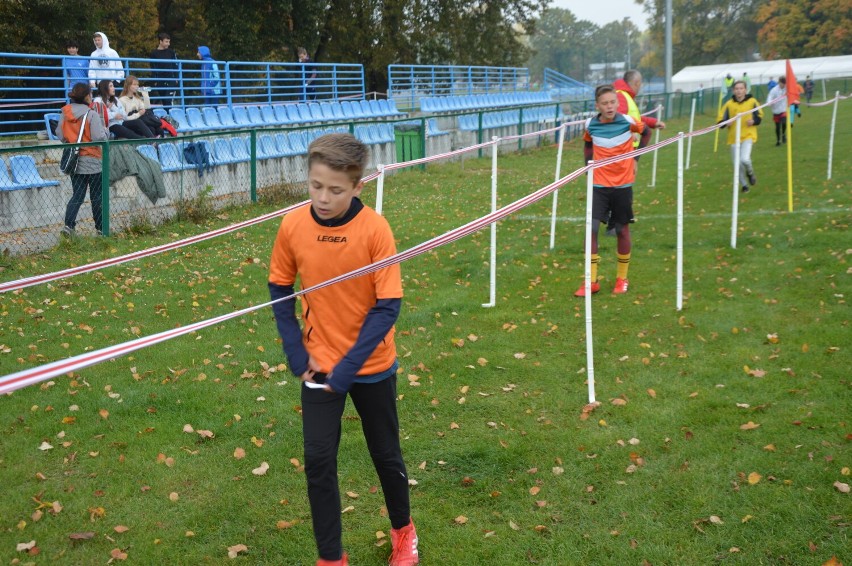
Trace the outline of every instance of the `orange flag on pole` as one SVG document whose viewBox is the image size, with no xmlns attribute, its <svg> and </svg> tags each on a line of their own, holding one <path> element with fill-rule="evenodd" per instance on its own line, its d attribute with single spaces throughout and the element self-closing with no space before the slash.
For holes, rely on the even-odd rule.
<svg viewBox="0 0 852 566">
<path fill-rule="evenodd" d="M 798 104 L 800 100 L 798 84 L 789 59 L 786 59 L 786 76 L 787 104 L 790 105 Z"/>
</svg>

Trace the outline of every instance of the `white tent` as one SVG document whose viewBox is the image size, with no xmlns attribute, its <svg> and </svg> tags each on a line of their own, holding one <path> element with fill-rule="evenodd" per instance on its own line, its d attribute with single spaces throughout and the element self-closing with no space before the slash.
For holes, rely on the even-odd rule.
<svg viewBox="0 0 852 566">
<path fill-rule="evenodd" d="M 776 79 L 786 73 L 786 60 L 775 60 L 685 67 L 672 77 L 672 86 L 675 91 L 690 92 L 708 88 L 723 87 L 725 78 L 729 72 L 734 79 L 741 79 L 744 72 L 747 73 L 752 85 L 766 84 L 771 77 Z M 799 82 L 803 82 L 809 74 L 813 80 L 852 77 L 852 55 L 791 59 L 792 68 Z"/>
</svg>

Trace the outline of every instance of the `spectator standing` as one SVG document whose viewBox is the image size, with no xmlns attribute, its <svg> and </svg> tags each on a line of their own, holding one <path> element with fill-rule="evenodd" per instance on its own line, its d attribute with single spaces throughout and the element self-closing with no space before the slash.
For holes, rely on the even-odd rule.
<svg viewBox="0 0 852 566">
<path fill-rule="evenodd" d="M 724 84 L 726 92 L 723 102 L 725 102 L 732 97 L 732 91 L 734 80 L 731 74 L 727 73 L 724 80 Z"/>
<path fill-rule="evenodd" d="M 317 76 L 316 67 L 304 47 L 299 47 L 297 51 L 299 61 L 303 66 L 303 75 L 304 85 L 303 90 L 300 94 L 302 101 L 312 100 L 316 100 L 316 90 L 314 84 Z"/>
<path fill-rule="evenodd" d="M 738 176 L 742 192 L 745 193 L 749 192 L 749 186 L 755 185 L 757 181 L 754 171 L 751 158 L 752 148 L 758 138 L 756 127 L 762 122 L 763 112 L 758 101 L 746 91 L 747 86 L 744 81 L 736 81 L 733 86 L 733 96 L 721 109 L 717 118 L 717 123 L 725 121 L 740 114 L 740 140 L 739 153 L 740 169 Z M 728 133 L 727 142 L 731 149 L 732 160 L 736 161 L 736 123 L 722 127 L 728 127 Z"/>
<path fill-rule="evenodd" d="M 150 58 L 158 61 L 150 63 L 153 79 L 153 99 L 167 108 L 173 106 L 178 90 L 178 71 L 177 54 L 170 46 L 171 38 L 168 33 L 160 32 L 158 36 L 158 46 L 150 53 Z"/>
<path fill-rule="evenodd" d="M 74 40 L 69 40 L 66 44 L 66 49 L 68 57 L 63 58 L 62 62 L 63 66 L 64 87 L 67 92 L 73 89 L 74 85 L 80 83 L 89 85 L 88 75 L 89 61 L 85 58 L 78 55 L 79 49 L 78 43 Z"/>
<path fill-rule="evenodd" d="M 219 97 L 222 91 L 221 89 L 219 67 L 212 57 L 210 50 L 207 46 L 198 46 L 197 57 L 202 60 L 201 69 L 201 91 L 204 101 L 204 106 L 214 106 L 219 104 Z"/>
<path fill-rule="evenodd" d="M 98 146 L 81 147 L 76 173 L 70 175 L 73 190 L 72 196 L 67 205 L 61 236 L 74 237 L 77 216 L 88 189 L 96 231 L 102 234 L 102 149 Z M 100 115 L 89 108 L 92 102 L 91 89 L 87 83 L 76 83 L 69 93 L 70 103 L 63 107 L 55 133 L 58 139 L 65 143 L 76 143 L 83 125 L 83 117 L 87 116 L 80 141 L 84 142 L 103 141 L 108 139 L 108 134 Z"/>
<path fill-rule="evenodd" d="M 775 80 L 774 77 L 770 77 L 770 78 L 767 84 L 767 90 L 768 92 L 772 90 L 778 84 Z"/>
<path fill-rule="evenodd" d="M 155 134 L 140 120 L 127 120 L 127 113 L 119 100 L 115 95 L 115 86 L 110 80 L 104 79 L 98 85 L 98 94 L 93 103 L 93 109 L 97 111 L 110 131 L 116 138 L 133 139 L 153 138 Z"/>
<path fill-rule="evenodd" d="M 91 88 L 95 88 L 101 80 L 109 80 L 119 87 L 125 75 L 122 63 L 119 59 L 119 55 L 115 50 L 111 48 L 107 36 L 101 32 L 95 32 L 93 39 L 96 48 L 90 56 L 89 71 L 88 75 Z"/>
<path fill-rule="evenodd" d="M 806 98 L 807 104 L 810 105 L 811 99 L 813 95 L 815 85 L 813 80 L 812 80 L 810 75 L 808 75 L 804 84 L 804 90 Z"/>
<path fill-rule="evenodd" d="M 390 566 L 415 566 L 419 561 L 417 534 L 410 515 L 410 498 L 406 467 L 401 453 L 397 401 L 397 357 L 394 339 L 394 325 L 400 311 L 403 292 L 399 264 L 391 265 L 375 272 L 301 295 L 303 330 L 297 320 L 293 298 L 273 303 L 273 312 L 290 368 L 300 380 L 305 472 L 315 540 L 319 556 L 316 566 L 347 566 L 349 560 L 342 548 L 341 505 L 338 474 L 338 453 L 341 436 L 341 418 L 349 396 L 358 414 L 366 443 L 382 487 L 387 512 L 392 528 Z M 268 284 L 272 300 L 292 296 L 297 279 L 302 290 L 394 255 L 397 251 L 389 222 L 358 200 L 364 184 L 361 180 L 369 149 L 352 135 L 336 133 L 318 137 L 308 148 L 308 188 L 311 204 L 283 217 L 271 254 Z"/>
<path fill-rule="evenodd" d="M 750 93 L 751 85 L 750 79 L 747 74 L 747 72 L 743 72 L 742 78 L 741 81 L 745 84 L 747 93 Z"/>
<path fill-rule="evenodd" d="M 768 102 L 775 100 L 771 105 L 771 109 L 773 114 L 773 121 L 775 122 L 776 146 L 779 146 L 786 142 L 787 101 L 786 77 L 781 76 L 777 84 L 769 91 L 768 98 Z"/>
</svg>

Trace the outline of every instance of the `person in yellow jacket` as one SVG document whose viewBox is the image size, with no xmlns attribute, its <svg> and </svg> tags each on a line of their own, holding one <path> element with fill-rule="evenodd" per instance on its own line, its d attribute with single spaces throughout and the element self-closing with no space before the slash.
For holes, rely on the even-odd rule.
<svg viewBox="0 0 852 566">
<path fill-rule="evenodd" d="M 739 179 L 743 194 L 749 192 L 749 186 L 755 185 L 757 181 L 751 158 L 753 144 L 758 141 L 757 126 L 762 122 L 763 112 L 758 101 L 751 95 L 747 93 L 747 87 L 744 81 L 737 80 L 733 85 L 732 91 L 734 96 L 721 107 L 716 123 L 726 121 L 733 117 L 741 114 L 740 145 L 739 151 L 740 163 Z M 732 161 L 736 162 L 736 123 L 729 124 L 727 143 L 731 148 Z"/>
</svg>

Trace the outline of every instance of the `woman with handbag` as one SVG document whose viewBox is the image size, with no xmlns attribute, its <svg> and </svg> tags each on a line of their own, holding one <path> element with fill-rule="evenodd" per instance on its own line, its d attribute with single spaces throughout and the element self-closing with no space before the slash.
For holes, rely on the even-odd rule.
<svg viewBox="0 0 852 566">
<path fill-rule="evenodd" d="M 67 204 L 63 229 L 61 235 L 72 238 L 75 234 L 76 219 L 88 188 L 96 231 L 100 234 L 102 229 L 102 214 L 101 210 L 102 198 L 102 151 L 100 147 L 92 146 L 79 148 L 79 155 L 75 165 L 71 164 L 65 171 L 70 175 L 73 191 L 71 199 Z M 55 132 L 58 138 L 65 143 L 103 141 L 108 140 L 108 133 L 100 116 L 89 108 L 92 103 L 91 90 L 87 84 L 77 83 L 70 92 L 69 97 L 71 102 L 62 108 L 60 119 Z"/>
<path fill-rule="evenodd" d="M 145 124 L 157 138 L 163 137 L 163 130 L 159 118 L 154 115 L 150 108 L 150 101 L 147 91 L 140 91 L 139 80 L 136 76 L 130 75 L 126 79 L 119 100 L 124 109 L 127 113 L 125 123 L 125 125 L 134 120 L 139 120 Z"/>
</svg>

